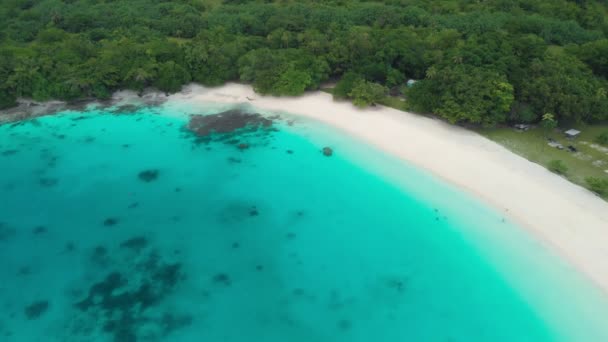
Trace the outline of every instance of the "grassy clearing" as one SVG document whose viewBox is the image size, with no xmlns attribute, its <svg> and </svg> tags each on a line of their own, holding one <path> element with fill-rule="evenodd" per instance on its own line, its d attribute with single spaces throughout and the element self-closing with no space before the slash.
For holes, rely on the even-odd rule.
<svg viewBox="0 0 608 342">
<path fill-rule="evenodd" d="M 408 111 L 408 108 L 407 101 L 400 97 L 397 97 L 386 95 L 378 104 L 388 107 L 403 111 Z M 334 89 L 330 87 L 323 87 L 319 90 L 326 93 L 333 94 L 332 90 Z"/>
<path fill-rule="evenodd" d="M 526 132 L 518 131 L 510 127 L 479 129 L 479 133 L 533 162 L 548 168 L 558 160 L 568 169 L 563 176 L 571 181 L 584 187 L 590 188 L 584 178 L 595 177 L 608 180 L 608 173 L 604 172 L 608 169 L 608 148 L 600 146 L 594 142 L 595 138 L 608 129 L 608 125 L 580 125 L 574 128 L 582 131 L 580 136 L 572 140 L 565 137 L 561 130 L 556 130 L 548 133 L 540 128 L 533 128 Z M 560 150 L 548 145 L 548 137 L 550 137 L 563 145 L 566 149 Z M 573 146 L 579 151 L 574 153 L 567 150 L 568 144 Z M 608 196 L 603 197 L 608 200 Z"/>
<path fill-rule="evenodd" d="M 403 111 L 407 111 L 409 110 L 407 102 L 403 98 L 390 96 L 386 96 L 383 100 L 379 102 L 379 104 L 399 110 Z"/>
</svg>

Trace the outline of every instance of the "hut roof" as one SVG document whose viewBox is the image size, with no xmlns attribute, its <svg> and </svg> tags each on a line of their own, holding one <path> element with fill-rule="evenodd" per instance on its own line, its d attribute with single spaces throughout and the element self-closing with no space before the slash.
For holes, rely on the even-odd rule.
<svg viewBox="0 0 608 342">
<path fill-rule="evenodd" d="M 579 135 L 582 132 L 575 129 L 570 129 L 564 132 L 566 135 L 574 137 L 575 136 Z"/>
</svg>

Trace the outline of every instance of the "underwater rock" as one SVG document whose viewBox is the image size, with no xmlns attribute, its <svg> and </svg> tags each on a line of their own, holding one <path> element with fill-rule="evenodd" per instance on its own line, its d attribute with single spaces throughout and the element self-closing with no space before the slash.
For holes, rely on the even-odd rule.
<svg viewBox="0 0 608 342">
<path fill-rule="evenodd" d="M 247 113 L 237 109 L 234 109 L 216 114 L 208 115 L 191 115 L 187 128 L 199 136 L 207 136 L 216 133 L 220 134 L 225 133 L 231 133 L 237 130 L 245 128 L 252 128 L 254 129 L 266 127 L 271 127 L 273 121 L 256 113 Z"/>
<path fill-rule="evenodd" d="M 324 156 L 328 156 L 328 157 L 333 155 L 333 151 L 332 148 L 328 147 L 323 147 L 322 152 Z"/>
<path fill-rule="evenodd" d="M 114 226 L 118 224 L 119 220 L 115 218 L 107 218 L 103 221 L 103 225 L 107 227 L 112 226 Z"/>
<path fill-rule="evenodd" d="M 225 286 L 230 286 L 231 284 L 231 280 L 228 274 L 223 273 L 219 273 L 215 275 L 214 275 L 212 279 L 214 283 L 219 284 Z"/>
<path fill-rule="evenodd" d="M 292 154 L 295 152 L 292 150 L 286 150 L 286 153 L 288 154 Z"/>
<path fill-rule="evenodd" d="M 194 318 L 190 315 L 178 315 L 170 313 L 164 313 L 160 321 L 160 325 L 161 325 L 163 332 L 165 336 L 174 331 L 191 325 Z"/>
<path fill-rule="evenodd" d="M 39 184 L 44 187 L 52 187 L 58 184 L 58 180 L 54 178 L 42 178 L 40 179 L 39 180 Z"/>
<path fill-rule="evenodd" d="M 183 276 L 181 272 L 182 264 L 180 263 L 174 263 L 172 264 L 168 264 L 161 266 L 152 272 L 151 278 L 155 283 L 160 285 L 164 288 L 170 288 L 174 287 L 177 283 Z"/>
<path fill-rule="evenodd" d="M 49 168 L 53 168 L 55 167 L 57 163 L 58 157 L 54 156 L 48 160 L 47 165 Z"/>
<path fill-rule="evenodd" d="M 343 331 L 347 331 L 351 329 L 352 323 L 348 320 L 342 319 L 344 320 L 340 320 L 337 325 L 339 330 Z"/>
<path fill-rule="evenodd" d="M 104 256 L 107 254 L 107 250 L 105 247 L 101 246 L 97 246 L 93 251 L 94 256 L 99 257 Z"/>
<path fill-rule="evenodd" d="M 235 164 L 240 163 L 243 161 L 240 158 L 230 157 L 226 159 L 228 160 L 228 162 Z"/>
<path fill-rule="evenodd" d="M 237 146 L 239 150 L 245 150 L 249 148 L 251 146 L 247 143 L 241 143 Z"/>
<path fill-rule="evenodd" d="M 0 241 L 4 241 L 15 236 L 17 232 L 15 228 L 9 227 L 3 223 L 1 221 L 0 224 Z"/>
<path fill-rule="evenodd" d="M 263 271 L 264 267 L 263 265 L 256 265 L 256 271 Z"/>
<path fill-rule="evenodd" d="M 24 309 L 24 313 L 27 319 L 31 320 L 39 318 L 42 315 L 48 310 L 49 306 L 49 302 L 45 300 L 41 301 L 37 301 L 29 305 Z"/>
<path fill-rule="evenodd" d="M 81 301 L 76 303 L 75 306 L 81 310 L 85 311 L 91 307 L 97 305 L 104 307 L 107 309 L 112 309 L 112 305 L 118 305 L 118 302 L 112 298 L 112 294 L 117 290 L 127 284 L 127 280 L 118 272 L 112 272 L 105 277 L 102 281 L 91 286 L 87 297 Z"/>
<path fill-rule="evenodd" d="M 64 249 L 65 252 L 71 252 L 75 250 L 76 249 L 76 245 L 74 244 L 75 243 L 70 241 L 65 244 Z"/>
<path fill-rule="evenodd" d="M 38 226 L 34 228 L 32 232 L 34 235 L 38 235 L 43 234 L 47 232 L 47 228 L 43 226 Z"/>
<path fill-rule="evenodd" d="M 138 252 L 142 249 L 146 248 L 148 244 L 148 241 L 146 237 L 142 236 L 137 236 L 124 241 L 120 244 L 120 247 L 133 250 L 134 251 Z"/>
<path fill-rule="evenodd" d="M 147 183 L 154 181 L 158 178 L 159 174 L 159 171 L 155 169 L 151 169 L 142 171 L 138 174 L 138 178 L 142 181 L 146 182 Z"/>
<path fill-rule="evenodd" d="M 296 234 L 292 232 L 290 232 L 286 234 L 286 238 L 289 240 L 292 240 L 296 238 Z"/>
<path fill-rule="evenodd" d="M 21 267 L 20 267 L 17 273 L 18 276 L 27 276 L 31 274 L 32 272 L 31 267 L 27 266 L 23 266 Z"/>
<path fill-rule="evenodd" d="M 93 264 L 100 265 L 106 265 L 108 260 L 108 249 L 102 246 L 98 246 L 93 249 L 93 250 L 91 254 L 90 259 Z"/>
<path fill-rule="evenodd" d="M 18 154 L 18 150 L 14 149 L 10 149 L 12 150 L 6 150 L 1 153 L 2 156 L 11 156 L 16 154 L 17 152 Z"/>
<path fill-rule="evenodd" d="M 134 202 L 130 204 L 129 204 L 128 208 L 131 209 L 133 209 L 139 206 L 139 203 L 138 202 Z"/>
<path fill-rule="evenodd" d="M 403 279 L 395 277 L 388 280 L 387 285 L 390 288 L 395 290 L 400 293 L 404 291 L 406 286 L 406 283 L 407 279 Z"/>
</svg>

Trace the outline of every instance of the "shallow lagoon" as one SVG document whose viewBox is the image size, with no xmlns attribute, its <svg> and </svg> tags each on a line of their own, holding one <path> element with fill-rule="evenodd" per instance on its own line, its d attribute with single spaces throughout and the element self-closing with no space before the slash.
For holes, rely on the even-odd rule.
<svg viewBox="0 0 608 342">
<path fill-rule="evenodd" d="M 4 261 L 0 286 L 0 334 L 8 341 L 393 341 L 602 341 L 608 337 L 604 318 L 608 308 L 598 290 L 515 225 L 502 213 L 410 166 L 393 159 L 330 128 L 283 114 L 268 128 L 200 140 L 185 128 L 189 111 L 212 113 L 222 109 L 212 105 L 197 107 L 168 104 L 152 107 L 110 108 L 61 113 L 21 123 L 0 126 L 0 258 Z M 321 153 L 323 146 L 331 146 L 335 153 L 328 158 Z"/>
</svg>

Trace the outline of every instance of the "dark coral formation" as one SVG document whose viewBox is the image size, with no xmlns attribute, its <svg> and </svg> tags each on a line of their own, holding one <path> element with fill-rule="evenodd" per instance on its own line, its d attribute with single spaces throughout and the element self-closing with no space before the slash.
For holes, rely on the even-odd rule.
<svg viewBox="0 0 608 342">
<path fill-rule="evenodd" d="M 31 267 L 29 266 L 23 266 L 21 267 L 20 267 L 17 273 L 18 276 L 27 276 L 31 274 L 32 272 Z"/>
<path fill-rule="evenodd" d="M 387 285 L 389 288 L 394 290 L 400 293 L 404 292 L 406 287 L 406 284 L 407 278 L 394 277 L 390 279 L 389 279 L 387 283 Z"/>
<path fill-rule="evenodd" d="M 120 244 L 120 247 L 132 250 L 138 252 L 147 247 L 148 243 L 148 239 L 146 237 L 142 236 L 137 236 L 124 241 Z"/>
<path fill-rule="evenodd" d="M 38 226 L 34 228 L 32 232 L 35 235 L 39 235 L 43 234 L 47 232 L 47 228 L 43 226 Z"/>
<path fill-rule="evenodd" d="M 109 261 L 108 251 L 106 247 L 100 245 L 100 246 L 95 247 L 92 252 L 90 258 L 90 260 L 93 264 L 103 266 L 108 265 Z"/>
<path fill-rule="evenodd" d="M 161 324 L 163 331 L 163 335 L 167 335 L 171 332 L 190 325 L 192 324 L 193 318 L 191 315 L 177 315 L 169 313 L 165 313 L 161 319 Z"/>
<path fill-rule="evenodd" d="M 103 225 L 107 227 L 114 226 L 118 224 L 119 222 L 120 221 L 116 218 L 109 217 L 111 218 L 107 218 L 103 221 Z"/>
<path fill-rule="evenodd" d="M 2 156 L 11 156 L 16 154 L 17 152 L 18 154 L 18 150 L 14 149 L 10 149 L 12 150 L 6 150 L 1 153 Z"/>
<path fill-rule="evenodd" d="M 159 174 L 159 171 L 155 169 L 151 169 L 142 171 L 138 174 L 138 178 L 142 181 L 148 183 L 154 181 L 158 178 Z"/>
<path fill-rule="evenodd" d="M 42 178 L 40 179 L 39 180 L 39 184 L 44 187 L 52 187 L 58 184 L 58 179 L 52 178 Z"/>
<path fill-rule="evenodd" d="M 144 323 L 150 323 L 150 318 L 145 315 L 147 309 L 157 307 L 166 296 L 172 292 L 179 281 L 183 278 L 182 267 L 181 263 L 168 263 L 162 262 L 158 252 L 152 252 L 141 262 L 134 262 L 135 268 L 127 272 L 113 271 L 109 273 L 101 280 L 91 285 L 85 298 L 75 303 L 75 308 L 101 323 L 104 331 L 110 334 L 114 341 L 138 341 L 138 328 Z M 189 325 L 193 318 L 188 315 L 178 315 L 171 313 L 165 313 L 161 318 L 154 322 L 165 335 L 176 329 Z M 125 241 L 121 247 L 130 248 L 139 248 L 146 244 L 141 238 L 137 237 Z"/>
<path fill-rule="evenodd" d="M 221 113 L 210 115 L 192 115 L 187 128 L 199 136 L 208 136 L 214 133 L 232 133 L 240 129 L 253 128 L 268 127 L 272 126 L 272 120 L 266 118 L 259 114 L 253 113 L 247 113 L 237 109 L 233 109 Z"/>
<path fill-rule="evenodd" d="M 324 147 L 322 150 L 322 152 L 324 156 L 328 156 L 328 157 L 333 155 L 333 151 L 332 148 L 328 147 Z"/>
<path fill-rule="evenodd" d="M 49 306 L 50 305 L 48 301 L 45 300 L 39 301 L 34 302 L 26 307 L 25 306 L 24 313 L 27 319 L 32 320 L 39 318 L 42 315 L 48 310 Z"/>
<path fill-rule="evenodd" d="M 67 252 L 72 252 L 76 250 L 76 246 L 74 242 L 70 241 L 68 243 L 67 241 L 64 247 L 64 251 Z"/>
<path fill-rule="evenodd" d="M 263 145 L 267 145 L 270 132 L 277 131 L 273 126 L 274 117 L 265 117 L 256 113 L 249 113 L 239 109 L 233 109 L 221 113 L 208 115 L 192 115 L 186 128 L 189 132 L 193 133 L 196 138 L 195 142 L 198 144 L 202 143 L 219 142 L 234 146 L 239 150 L 244 151 L 254 146 Z"/>
<path fill-rule="evenodd" d="M 10 227 L 2 222 L 0 222 L 0 241 L 3 241 L 8 240 L 16 235 L 17 232 L 15 228 L 11 227 Z"/>
<path fill-rule="evenodd" d="M 230 286 L 231 284 L 231 279 L 229 275 L 224 273 L 219 273 L 215 275 L 214 275 L 212 279 L 213 283 L 224 286 Z"/>
<path fill-rule="evenodd" d="M 349 320 L 343 319 L 339 321 L 337 325 L 338 329 L 342 331 L 347 331 L 351 329 L 352 324 Z"/>
</svg>

